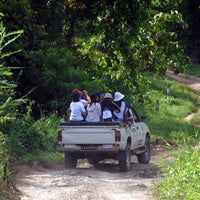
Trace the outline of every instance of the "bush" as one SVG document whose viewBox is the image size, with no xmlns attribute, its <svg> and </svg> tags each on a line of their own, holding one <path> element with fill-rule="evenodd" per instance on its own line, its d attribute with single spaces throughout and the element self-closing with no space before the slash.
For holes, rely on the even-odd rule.
<svg viewBox="0 0 200 200">
<path fill-rule="evenodd" d="M 23 118 L 8 122 L 3 126 L 4 133 L 8 136 L 9 140 L 9 144 L 12 152 L 14 152 L 19 156 L 30 153 L 35 153 L 40 150 L 45 152 L 52 151 L 56 151 L 57 145 L 57 131 L 60 120 L 57 116 L 57 114 L 54 114 L 48 117 L 45 116 L 36 121 L 28 114 L 26 114 Z"/>
</svg>

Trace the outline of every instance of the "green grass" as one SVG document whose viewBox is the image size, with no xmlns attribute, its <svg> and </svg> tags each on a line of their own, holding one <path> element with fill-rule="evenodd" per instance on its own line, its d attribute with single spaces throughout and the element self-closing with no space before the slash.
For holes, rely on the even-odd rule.
<svg viewBox="0 0 200 200">
<path fill-rule="evenodd" d="M 189 114 L 193 112 L 197 112 L 198 107 L 197 104 L 198 93 L 191 90 L 186 85 L 170 79 L 166 77 L 162 77 L 154 75 L 148 75 L 148 79 L 153 83 L 149 87 L 146 93 L 146 104 L 142 108 L 142 112 L 147 116 L 147 120 L 145 121 L 148 125 L 151 132 L 152 140 L 163 137 L 172 141 L 176 141 L 179 143 L 193 143 L 196 141 L 196 137 L 200 135 L 200 130 L 191 123 L 184 120 L 183 118 Z M 157 112 L 157 107 L 156 103 L 157 99 L 159 103 L 159 109 Z M 169 88 L 169 94 L 170 102 L 168 99 L 167 92 L 167 88 Z"/>
<path fill-rule="evenodd" d="M 200 65 L 198 64 L 190 64 L 187 69 L 187 74 L 195 75 L 199 77 L 200 77 Z"/>
<path fill-rule="evenodd" d="M 142 111 L 147 117 L 146 123 L 148 124 L 151 132 L 151 140 L 164 137 L 179 144 L 179 151 L 177 151 L 170 156 L 170 161 L 165 161 L 160 164 L 162 173 L 160 180 L 156 186 L 158 193 L 158 199 L 175 200 L 195 200 L 200 199 L 200 158 L 199 160 L 200 154 L 199 145 L 200 129 L 193 125 L 200 124 L 200 113 L 196 111 L 198 110 L 197 100 L 200 93 L 191 90 L 186 85 L 170 79 L 166 77 L 162 77 L 148 74 L 148 78 L 152 83 L 146 91 L 146 104 L 143 106 Z M 197 112 L 197 113 L 189 123 L 182 118 L 193 112 Z M 159 112 L 156 108 L 156 101 L 159 100 Z M 169 93 L 170 101 L 168 101 L 167 92 L 168 87 L 170 91 Z M 192 148 L 190 147 L 195 145 L 199 148 Z"/>
<path fill-rule="evenodd" d="M 169 163 L 164 162 L 160 164 L 162 172 L 163 172 L 162 176 L 163 178 L 164 175 L 164 179 L 162 178 L 158 185 L 159 194 L 159 198 L 157 199 L 178 200 L 196 200 L 200 199 L 200 164 L 200 150 L 185 146 L 181 151 L 180 153 L 175 153 L 171 155 L 172 158 Z"/>
<path fill-rule="evenodd" d="M 191 123 L 196 125 L 199 126 L 200 126 L 200 110 L 196 113 L 195 113 L 191 120 Z"/>
</svg>

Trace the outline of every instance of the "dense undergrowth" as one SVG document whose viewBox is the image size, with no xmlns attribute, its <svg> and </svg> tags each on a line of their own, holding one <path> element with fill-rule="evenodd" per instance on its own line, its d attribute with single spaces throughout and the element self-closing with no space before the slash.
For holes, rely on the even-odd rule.
<svg viewBox="0 0 200 200">
<path fill-rule="evenodd" d="M 10 161 L 17 163 L 27 163 L 31 160 L 40 160 L 43 164 L 47 166 L 55 162 L 55 157 L 57 161 L 59 159 L 55 154 L 57 147 L 57 135 L 56 135 L 59 123 L 60 123 L 60 119 L 57 114 L 53 114 L 50 116 L 44 116 L 35 122 L 28 112 L 26 115 L 13 121 L 10 121 L 1 125 L 1 131 L 5 134 L 0 134 L 0 157 L 2 162 L 0 164 L 0 184 L 7 185 L 10 183 L 9 168 Z"/>
</svg>

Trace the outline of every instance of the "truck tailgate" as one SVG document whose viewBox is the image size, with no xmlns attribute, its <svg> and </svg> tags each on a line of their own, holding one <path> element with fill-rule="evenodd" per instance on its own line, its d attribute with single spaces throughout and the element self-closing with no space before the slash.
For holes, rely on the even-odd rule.
<svg viewBox="0 0 200 200">
<path fill-rule="evenodd" d="M 71 127 L 63 128 L 62 133 L 62 142 L 65 144 L 111 144 L 115 143 L 115 132 L 114 127 L 107 127 L 109 126 L 104 127 L 100 127 L 84 126 L 77 126 L 75 127 Z"/>
</svg>

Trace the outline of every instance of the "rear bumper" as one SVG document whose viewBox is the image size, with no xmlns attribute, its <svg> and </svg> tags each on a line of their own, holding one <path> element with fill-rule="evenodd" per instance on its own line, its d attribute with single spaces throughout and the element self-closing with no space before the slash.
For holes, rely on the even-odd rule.
<svg viewBox="0 0 200 200">
<path fill-rule="evenodd" d="M 68 149 L 58 149 L 58 152 L 62 153 L 66 153 L 68 152 L 78 154 L 95 154 L 99 153 L 99 154 L 103 153 L 107 153 L 109 154 L 111 153 L 116 154 L 120 151 L 117 149 L 106 149 L 90 150 L 84 150 Z"/>
</svg>

